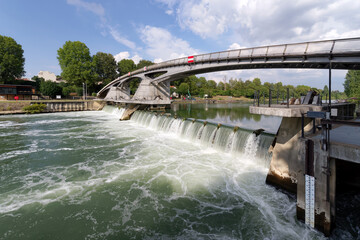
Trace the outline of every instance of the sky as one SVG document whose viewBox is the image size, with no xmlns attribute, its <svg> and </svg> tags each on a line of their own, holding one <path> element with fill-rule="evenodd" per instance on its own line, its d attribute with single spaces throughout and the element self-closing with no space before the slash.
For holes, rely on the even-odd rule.
<svg viewBox="0 0 360 240">
<path fill-rule="evenodd" d="M 93 55 L 99 52 L 111 53 L 117 61 L 125 58 L 132 59 L 136 62 L 143 59 L 159 62 L 181 57 L 240 48 L 342 38 L 360 37 L 360 1 L 348 0 L 303 0 L 299 1 L 279 0 L 143 0 L 28 0 L 0 0 L 0 35 L 12 37 L 16 42 L 22 45 L 24 52 L 26 77 L 30 78 L 42 71 L 50 71 L 60 76 L 61 70 L 57 58 L 57 50 L 63 46 L 66 41 L 81 41 L 87 45 Z M 232 78 L 247 80 L 259 77 L 263 83 L 267 82 L 300 85 L 322 88 L 328 83 L 328 70 L 298 69 L 256 69 L 254 70 L 239 70 L 202 74 L 208 79 L 219 81 Z M 332 70 L 332 89 L 342 91 L 346 70 Z"/>
</svg>

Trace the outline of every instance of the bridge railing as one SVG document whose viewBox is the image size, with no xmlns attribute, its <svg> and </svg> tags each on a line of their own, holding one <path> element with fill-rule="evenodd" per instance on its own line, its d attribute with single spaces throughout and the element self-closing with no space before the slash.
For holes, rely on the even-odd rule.
<svg viewBox="0 0 360 240">
<path fill-rule="evenodd" d="M 360 49 L 360 38 L 353 38 L 349 39 L 342 39 L 300 43 L 266 46 L 223 51 L 205 54 L 201 54 L 193 56 L 193 62 L 196 63 L 215 62 L 248 59 L 264 58 L 265 59 L 269 58 L 284 57 L 284 58 L 288 57 L 297 56 L 295 57 L 303 56 L 305 57 L 313 55 L 337 55 L 345 54 L 350 55 L 355 53 L 359 55 Z M 103 88 L 106 88 L 120 81 L 118 80 L 126 80 L 129 76 L 134 75 L 148 71 L 189 64 L 187 56 L 185 57 L 163 62 L 149 66 L 145 69 L 139 69 L 118 78 Z"/>
<path fill-rule="evenodd" d="M 231 50 L 217 52 L 205 54 L 194 55 L 194 63 L 213 62 L 236 59 L 257 58 L 284 57 L 295 56 L 319 55 L 340 54 L 346 52 L 346 53 L 355 52 L 360 52 L 360 38 L 355 38 L 351 39 L 327 40 L 323 41 L 287 44 L 277 45 Z M 166 61 L 147 67 L 146 71 L 159 69 L 162 68 L 181 65 L 188 64 L 188 58 L 186 57 L 176 59 L 167 61 Z M 146 70 L 140 69 L 130 73 L 135 74 L 143 72 Z"/>
</svg>

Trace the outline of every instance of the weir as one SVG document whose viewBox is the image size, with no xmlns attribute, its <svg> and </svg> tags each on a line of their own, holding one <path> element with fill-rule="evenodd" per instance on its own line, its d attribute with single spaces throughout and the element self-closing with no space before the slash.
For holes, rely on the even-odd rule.
<svg viewBox="0 0 360 240">
<path fill-rule="evenodd" d="M 131 120 L 141 125 L 155 130 L 173 134 L 178 137 L 190 140 L 203 146 L 206 148 L 213 148 L 226 153 L 245 156 L 251 159 L 258 158 L 270 160 L 270 154 L 268 153 L 268 149 L 274 138 L 274 134 L 263 132 L 257 136 L 252 130 L 240 128 L 239 127 L 214 123 L 202 120 L 192 119 L 193 118 L 183 119 L 166 114 L 160 114 L 149 111 L 136 111 L 131 118 Z M 121 116 L 125 112 L 125 108 L 116 108 L 109 106 L 105 106 L 104 111 Z"/>
</svg>

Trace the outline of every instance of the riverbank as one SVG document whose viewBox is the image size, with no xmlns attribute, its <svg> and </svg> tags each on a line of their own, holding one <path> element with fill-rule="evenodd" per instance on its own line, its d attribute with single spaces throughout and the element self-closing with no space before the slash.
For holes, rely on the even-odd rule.
<svg viewBox="0 0 360 240">
<path fill-rule="evenodd" d="M 35 103 L 41 103 L 46 105 L 44 112 L 57 112 L 80 111 L 84 111 L 101 110 L 105 103 L 101 101 L 85 100 L 33 100 L 29 101 L 0 101 L 0 115 L 24 114 L 27 112 L 22 109 L 25 107 Z"/>
<path fill-rule="evenodd" d="M 249 102 L 253 101 L 252 99 L 244 97 L 240 97 L 224 96 L 215 96 L 211 98 L 199 98 L 195 97 L 194 99 L 196 100 L 182 99 L 173 99 L 173 103 L 230 103 L 245 102 Z"/>
</svg>

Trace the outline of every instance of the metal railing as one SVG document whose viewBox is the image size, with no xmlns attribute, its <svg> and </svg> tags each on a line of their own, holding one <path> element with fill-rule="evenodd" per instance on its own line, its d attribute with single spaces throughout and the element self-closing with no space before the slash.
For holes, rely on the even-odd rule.
<svg viewBox="0 0 360 240">
<path fill-rule="evenodd" d="M 319 41 L 299 43 L 276 45 L 238 49 L 204 54 L 194 55 L 192 63 L 188 63 L 188 57 L 185 57 L 166 61 L 149 66 L 145 68 L 139 69 L 119 77 L 104 87 L 103 89 L 114 84 L 115 81 L 124 80 L 130 76 L 149 71 L 151 71 L 169 67 L 200 63 L 206 63 L 237 60 L 240 61 L 243 59 L 262 59 L 277 58 L 285 58 L 289 57 L 302 56 L 305 58 L 309 56 L 327 56 L 345 53 L 349 55 L 355 54 L 360 52 L 360 38 L 351 38 L 347 39 L 342 39 Z"/>
</svg>

